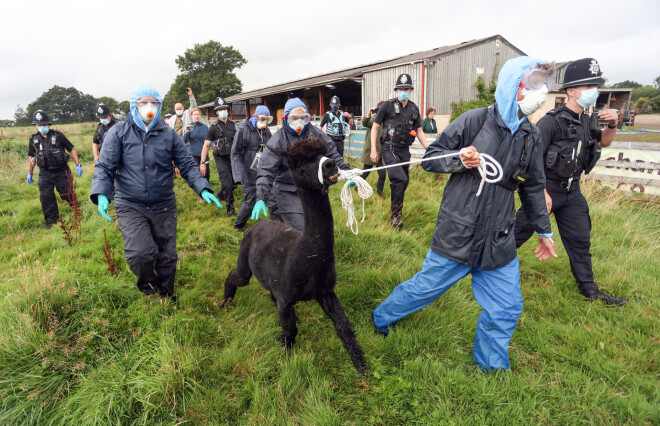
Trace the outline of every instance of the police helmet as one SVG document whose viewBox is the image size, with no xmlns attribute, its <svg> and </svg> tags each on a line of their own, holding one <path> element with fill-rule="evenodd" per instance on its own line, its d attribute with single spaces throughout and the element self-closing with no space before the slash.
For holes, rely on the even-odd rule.
<svg viewBox="0 0 660 426">
<path fill-rule="evenodd" d="M 45 111 L 41 110 L 37 110 L 33 115 L 33 119 L 32 124 L 35 125 L 39 125 L 52 124 L 48 115 Z"/>
<path fill-rule="evenodd" d="M 567 65 L 564 74 L 563 85 L 560 89 L 565 89 L 573 87 L 604 84 L 605 80 L 602 75 L 598 62 L 592 58 L 584 58 L 572 62 Z"/>
<path fill-rule="evenodd" d="M 108 116 L 112 114 L 109 107 L 107 105 L 103 104 L 98 104 L 96 110 L 96 116 L 99 118 L 103 118 Z"/>
<path fill-rule="evenodd" d="M 337 96 L 333 96 L 330 101 L 330 105 L 331 107 L 335 106 L 339 106 L 341 105 L 340 100 Z"/>
<path fill-rule="evenodd" d="M 397 79 L 396 84 L 394 89 L 412 89 L 414 88 L 412 84 L 412 79 L 410 75 L 406 73 L 402 73 L 404 74 L 399 75 Z"/>
<path fill-rule="evenodd" d="M 217 97 L 214 101 L 214 111 L 224 108 L 229 108 L 229 106 L 223 98 L 219 97 Z"/>
<path fill-rule="evenodd" d="M 168 118 L 172 117 L 172 114 L 170 113 L 166 113 L 164 116 L 164 118 Z"/>
</svg>

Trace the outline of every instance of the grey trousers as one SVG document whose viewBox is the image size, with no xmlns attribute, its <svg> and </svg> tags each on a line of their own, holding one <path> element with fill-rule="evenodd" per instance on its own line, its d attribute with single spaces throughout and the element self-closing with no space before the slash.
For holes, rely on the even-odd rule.
<svg viewBox="0 0 660 426">
<path fill-rule="evenodd" d="M 177 214 L 176 203 L 172 206 L 156 212 L 139 209 L 123 205 L 116 205 L 115 208 L 125 247 L 125 258 L 131 270 L 137 277 L 137 286 L 139 290 L 148 295 L 157 292 L 162 296 L 174 296 L 174 284 L 177 260 L 176 245 L 177 221 Z"/>
<path fill-rule="evenodd" d="M 243 228 L 246 224 L 249 219 L 250 219 L 252 211 L 256 202 L 256 186 L 254 182 L 243 182 L 242 186 L 242 190 L 244 195 L 244 199 L 234 223 L 234 227 Z"/>
</svg>

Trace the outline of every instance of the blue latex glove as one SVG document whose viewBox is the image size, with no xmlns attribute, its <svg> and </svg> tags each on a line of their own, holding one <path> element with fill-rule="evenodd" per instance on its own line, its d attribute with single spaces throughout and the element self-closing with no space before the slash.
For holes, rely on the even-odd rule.
<svg viewBox="0 0 660 426">
<path fill-rule="evenodd" d="M 113 219 L 107 214 L 107 210 L 109 206 L 109 202 L 108 198 L 104 195 L 100 194 L 99 196 L 98 194 L 98 211 L 100 215 L 109 221 L 113 222 Z"/>
<path fill-rule="evenodd" d="M 259 218 L 260 213 L 263 213 L 265 217 L 268 217 L 268 213 L 266 207 L 265 202 L 261 200 L 260 200 L 258 201 L 257 201 L 252 211 L 251 218 L 253 220 L 258 220 Z"/>
<path fill-rule="evenodd" d="M 32 173 L 28 173 L 27 178 L 27 183 L 30 184 L 34 183 L 33 176 L 33 174 Z"/>
<path fill-rule="evenodd" d="M 80 165 L 76 165 L 75 169 L 77 174 L 78 174 L 78 177 L 81 177 L 83 173 L 83 170 L 81 165 L 79 164 Z"/>
<path fill-rule="evenodd" d="M 201 195 L 202 199 L 208 203 L 214 202 L 217 206 L 218 208 L 222 208 L 222 206 L 218 199 L 212 193 L 205 189 L 201 192 Z"/>
<path fill-rule="evenodd" d="M 356 186 L 355 182 L 353 182 L 352 179 L 349 183 L 350 188 L 355 188 Z"/>
</svg>

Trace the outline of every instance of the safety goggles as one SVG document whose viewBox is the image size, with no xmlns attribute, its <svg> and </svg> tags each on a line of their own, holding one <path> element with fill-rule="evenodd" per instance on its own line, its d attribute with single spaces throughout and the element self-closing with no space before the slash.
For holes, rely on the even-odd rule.
<svg viewBox="0 0 660 426">
<path fill-rule="evenodd" d="M 263 122 L 267 124 L 269 124 L 273 121 L 273 117 L 268 115 L 258 115 L 258 121 Z"/>
<path fill-rule="evenodd" d="M 161 103 L 159 101 L 152 97 L 145 97 L 137 100 L 137 105 L 140 106 L 144 106 L 151 103 L 157 106 Z"/>
<path fill-rule="evenodd" d="M 287 118 L 289 122 L 294 122 L 298 120 L 302 120 L 305 125 L 309 123 L 311 119 L 311 118 L 310 114 L 292 114 L 286 117 Z"/>
<path fill-rule="evenodd" d="M 531 68 L 526 71 L 521 80 L 520 87 L 530 90 L 539 90 L 545 85 L 548 89 L 548 91 L 552 91 L 554 87 L 556 74 L 555 71 L 556 67 L 554 62 L 549 63 L 539 64 Z"/>
</svg>

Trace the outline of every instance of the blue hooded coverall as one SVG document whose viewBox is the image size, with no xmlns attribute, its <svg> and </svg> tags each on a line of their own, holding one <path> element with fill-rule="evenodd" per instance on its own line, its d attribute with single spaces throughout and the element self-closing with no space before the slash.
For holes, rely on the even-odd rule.
<svg viewBox="0 0 660 426">
<path fill-rule="evenodd" d="M 520 161 L 525 140 L 531 141 L 527 168 L 528 180 L 518 188 L 522 202 L 533 213 L 531 221 L 536 231 L 544 236 L 552 235 L 544 197 L 543 154 L 540 142 L 540 132 L 526 120 L 526 116 L 518 117 L 517 91 L 524 72 L 541 61 L 528 57 L 518 57 L 507 62 L 499 74 L 495 105 L 488 108 L 468 111 L 456 119 L 427 150 L 425 158 L 455 151 L 456 156 L 423 163 L 424 170 L 435 172 L 448 172 L 453 173 L 445 190 L 431 247 L 424 261 L 422 270 L 409 280 L 402 283 L 373 312 L 374 325 L 383 333 L 387 333 L 389 325 L 431 303 L 466 275 L 471 274 L 474 297 L 483 309 L 478 319 L 473 354 L 475 362 L 486 370 L 509 369 L 508 345 L 523 307 L 519 266 L 512 229 L 515 216 L 513 191 L 496 184 L 486 184 L 480 197 L 474 197 L 480 179 L 470 174 L 460 160 L 457 150 L 472 145 L 481 153 L 488 153 L 499 161 L 504 171 L 503 178 L 507 179 Z"/>
</svg>

